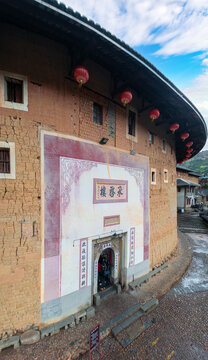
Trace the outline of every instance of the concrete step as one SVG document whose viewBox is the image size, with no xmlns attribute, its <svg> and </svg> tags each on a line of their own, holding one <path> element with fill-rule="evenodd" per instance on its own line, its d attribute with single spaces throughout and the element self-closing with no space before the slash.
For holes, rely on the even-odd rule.
<svg viewBox="0 0 208 360">
<path fill-rule="evenodd" d="M 112 286 L 108 288 L 99 292 L 101 300 L 105 299 L 106 298 L 111 295 L 116 294 L 116 290 L 115 287 Z"/>
<path fill-rule="evenodd" d="M 130 316 L 141 308 L 141 304 L 139 303 L 137 303 L 120 314 L 113 318 L 108 322 L 101 327 L 101 333 L 104 333 L 109 331 L 110 329 L 118 324 L 126 318 Z"/>
<path fill-rule="evenodd" d="M 133 290 L 138 286 L 142 285 L 144 282 L 148 282 L 150 278 L 158 273 L 168 266 L 168 264 L 166 261 L 164 264 L 157 268 L 145 275 L 135 280 L 129 284 L 129 288 L 132 290 Z"/>
<path fill-rule="evenodd" d="M 134 322 L 140 318 L 141 318 L 143 314 L 144 316 L 144 312 L 141 310 L 140 310 L 136 312 L 131 316 L 126 319 L 121 323 L 112 329 L 112 333 L 115 337 L 121 332 L 128 327 Z"/>
<path fill-rule="evenodd" d="M 148 320 L 143 323 L 138 324 L 138 326 L 134 326 L 134 328 L 130 329 L 122 336 L 121 335 L 116 337 L 117 341 L 121 344 L 123 348 L 125 348 L 129 345 L 140 335 L 152 325 L 152 322 Z"/>
<path fill-rule="evenodd" d="M 111 330 L 113 335 L 117 340 L 124 348 L 128 346 L 133 341 L 144 331 L 152 325 L 152 322 L 148 320 L 144 322 L 141 321 L 142 316 L 143 316 L 154 309 L 158 304 L 158 299 L 154 298 L 142 305 L 140 303 L 140 307 L 139 310 L 135 312 L 130 316 L 126 318 Z"/>
</svg>

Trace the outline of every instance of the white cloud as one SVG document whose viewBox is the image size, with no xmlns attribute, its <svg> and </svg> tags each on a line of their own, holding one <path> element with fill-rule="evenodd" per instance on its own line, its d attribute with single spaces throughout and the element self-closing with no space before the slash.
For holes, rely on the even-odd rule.
<svg viewBox="0 0 208 360">
<path fill-rule="evenodd" d="M 198 76 L 193 80 L 192 85 L 191 87 L 183 89 L 183 91 L 199 110 L 203 116 L 208 126 L 208 58 L 205 58 L 202 63 L 207 67 L 203 72 L 203 73 Z M 208 149 L 208 142 L 204 148 Z"/>
<path fill-rule="evenodd" d="M 161 47 L 157 54 L 166 56 L 171 55 L 192 53 L 198 51 L 208 52 L 208 0 L 162 0 L 158 1 L 152 0 L 104 0 L 100 2 L 96 0 L 90 0 L 86 1 L 78 0 L 62 0 L 66 5 L 70 6 L 75 10 L 99 23 L 102 26 L 132 46 L 137 46 L 143 44 L 159 44 Z"/>
<path fill-rule="evenodd" d="M 148 44 L 160 44 L 160 49 L 155 53 L 164 56 L 187 54 L 197 52 L 202 52 L 197 59 L 203 59 L 202 63 L 203 73 L 193 80 L 192 86 L 183 90 L 184 92 L 197 107 L 208 123 L 208 0 L 124 0 L 103 0 L 100 2 L 97 0 L 90 0 L 86 1 L 78 0 L 61 0 L 67 5 L 96 22 L 132 46 Z"/>
</svg>

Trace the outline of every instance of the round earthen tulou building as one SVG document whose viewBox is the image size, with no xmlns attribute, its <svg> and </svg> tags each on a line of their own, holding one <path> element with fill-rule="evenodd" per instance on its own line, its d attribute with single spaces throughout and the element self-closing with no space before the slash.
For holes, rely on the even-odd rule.
<svg viewBox="0 0 208 360">
<path fill-rule="evenodd" d="M 177 222 L 176 165 L 186 158 L 188 141 L 192 143 L 191 158 L 202 149 L 206 141 L 207 129 L 203 118 L 197 109 L 182 92 L 151 64 L 134 50 L 98 25 L 54 0 L 0 0 L 1 53 L 0 66 L 0 281 L 0 333 L 11 335 L 32 325 L 43 327 L 68 317 L 99 302 L 101 292 L 111 286 L 126 291 L 131 282 L 151 271 L 153 267 L 161 265 L 177 246 Z"/>
</svg>

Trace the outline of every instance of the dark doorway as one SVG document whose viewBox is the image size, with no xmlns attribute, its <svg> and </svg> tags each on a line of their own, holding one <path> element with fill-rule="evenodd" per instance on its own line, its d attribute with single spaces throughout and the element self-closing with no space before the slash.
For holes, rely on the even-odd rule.
<svg viewBox="0 0 208 360">
<path fill-rule="evenodd" d="M 113 253 L 112 249 L 108 248 L 104 250 L 100 256 L 98 264 L 98 291 L 100 291 L 104 290 L 112 285 L 112 276 L 111 276 L 113 265 Z"/>
</svg>

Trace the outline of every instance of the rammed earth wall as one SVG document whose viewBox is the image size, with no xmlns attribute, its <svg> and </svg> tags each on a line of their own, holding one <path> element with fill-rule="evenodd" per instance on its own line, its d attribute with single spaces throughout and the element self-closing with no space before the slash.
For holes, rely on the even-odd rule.
<svg viewBox="0 0 208 360">
<path fill-rule="evenodd" d="M 150 253 L 149 252 L 150 268 L 164 259 L 177 246 L 176 221 L 176 165 L 173 136 L 167 133 L 161 126 L 155 127 L 148 118 L 148 110 L 137 116 L 136 142 L 127 136 L 127 126 L 128 110 L 114 104 L 115 115 L 109 115 L 109 100 L 105 97 L 110 97 L 110 73 L 89 61 L 87 65 L 91 75 L 88 87 L 95 89 L 96 93 L 85 88 L 79 89 L 76 83 L 69 79 L 70 50 L 50 40 L 24 31 L 11 26 L 1 25 L 0 29 L 1 33 L 6 35 L 0 39 L 0 45 L 2 50 L 0 71 L 5 71 L 26 76 L 28 83 L 28 111 L 14 110 L 0 107 L 0 141 L 15 142 L 16 179 L 5 180 L 0 179 L 0 285 L 0 334 L 26 328 L 30 324 L 39 325 L 41 320 L 40 312 L 41 302 L 40 298 L 41 286 L 44 282 L 40 275 L 41 261 L 41 245 L 43 241 L 41 233 L 41 156 L 40 133 L 41 129 L 72 136 L 92 141 L 96 144 L 100 141 L 101 136 L 110 138 L 105 147 L 107 153 L 110 146 L 129 153 L 132 148 L 139 154 L 149 158 Z M 93 101 L 103 106 L 103 121 L 102 130 L 100 125 L 93 123 Z M 140 100 L 135 96 L 130 108 L 135 111 L 139 108 Z M 151 185 L 151 169 L 156 170 L 156 184 Z M 154 144 L 149 145 L 149 131 L 154 133 Z M 164 182 L 164 170 L 168 170 L 168 182 Z M 166 149 L 162 152 L 162 139 L 166 139 Z"/>
</svg>

